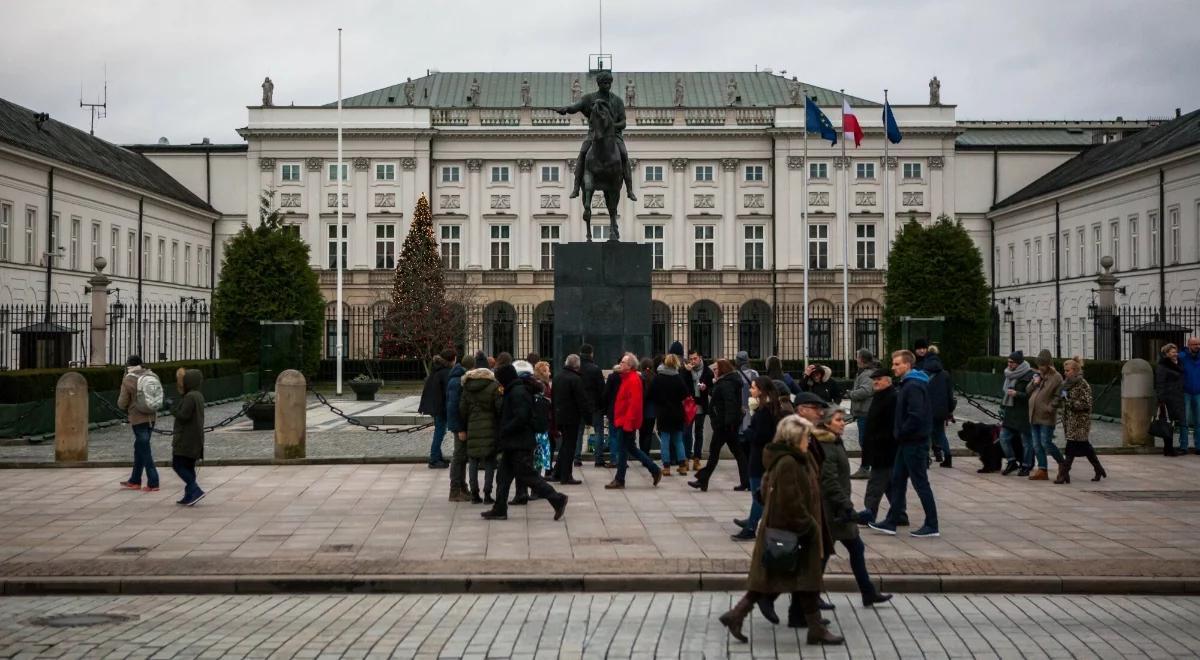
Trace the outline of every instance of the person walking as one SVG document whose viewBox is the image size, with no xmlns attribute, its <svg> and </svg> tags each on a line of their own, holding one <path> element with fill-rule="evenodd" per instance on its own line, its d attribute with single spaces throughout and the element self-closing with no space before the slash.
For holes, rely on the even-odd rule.
<svg viewBox="0 0 1200 660">
<path fill-rule="evenodd" d="M 925 362 L 929 353 L 930 343 L 927 338 L 918 338 L 914 343 L 913 352 L 915 359 L 914 368 L 920 370 L 925 371 Z"/>
<path fill-rule="evenodd" d="M 1058 415 L 1057 409 L 1061 399 L 1062 376 L 1054 369 L 1052 356 L 1048 350 L 1041 350 L 1036 359 L 1037 367 L 1026 390 L 1029 397 L 1031 432 L 1037 464 L 1036 468 L 1030 476 L 1029 480 L 1047 480 L 1047 453 L 1053 457 L 1061 470 L 1063 456 L 1053 441 L 1053 437 Z"/>
<path fill-rule="evenodd" d="M 727 446 L 737 462 L 739 477 L 739 485 L 744 484 L 749 490 L 749 484 L 744 447 L 737 437 L 742 418 L 741 389 L 741 376 L 736 372 L 732 363 L 728 360 L 723 359 L 716 362 L 714 383 L 711 391 L 710 406 L 710 420 L 713 431 L 706 462 L 703 468 L 696 472 L 696 479 L 689 481 L 688 485 L 703 492 L 707 491 L 710 479 L 719 462 L 722 448 Z"/>
<path fill-rule="evenodd" d="M 1181 453 L 1187 451 L 1189 426 L 1192 427 L 1192 454 L 1200 454 L 1200 337 L 1192 336 L 1187 341 L 1187 348 L 1179 356 L 1179 362 L 1184 374 L 1184 400 L 1185 404 L 1181 422 L 1179 449 Z"/>
<path fill-rule="evenodd" d="M 1078 457 L 1086 457 L 1094 469 L 1095 474 L 1092 481 L 1099 481 L 1107 476 L 1090 441 L 1090 425 L 1093 406 L 1093 397 L 1091 388 L 1083 374 L 1083 358 L 1077 356 L 1064 362 L 1064 378 L 1060 390 L 1062 421 L 1066 443 L 1065 459 L 1060 466 L 1059 474 L 1055 480 L 1056 484 L 1070 484 L 1070 472 L 1074 459 Z"/>
<path fill-rule="evenodd" d="M 615 468 L 624 452 L 622 442 L 614 440 L 614 436 L 617 432 L 615 423 L 614 410 L 618 392 L 622 382 L 622 374 L 614 367 L 606 378 L 602 400 L 605 407 L 607 422 L 609 460 L 604 463 L 598 463 L 595 467 Z"/>
<path fill-rule="evenodd" d="M 508 491 L 514 481 L 550 503 L 554 511 L 554 519 L 559 520 L 563 517 L 568 499 L 566 495 L 557 492 L 534 467 L 533 455 L 536 445 L 535 435 L 537 431 L 533 393 L 527 380 L 518 376 L 517 368 L 512 363 L 497 367 L 495 377 L 503 389 L 497 445 L 500 452 L 498 481 L 495 502 L 491 509 L 480 514 L 486 520 L 507 520 Z"/>
<path fill-rule="evenodd" d="M 820 487 L 823 505 L 823 512 L 833 540 L 840 542 L 849 554 L 849 562 L 862 599 L 863 606 L 868 607 L 891 600 L 891 595 L 880 594 L 872 582 L 865 563 L 865 546 L 860 537 L 856 520 L 858 515 L 852 501 L 849 459 L 842 438 L 846 425 L 845 412 L 839 407 L 831 406 L 824 409 L 820 423 L 813 432 L 813 438 L 820 443 L 825 455 L 820 470 Z"/>
<path fill-rule="evenodd" d="M 615 442 L 621 448 L 614 478 L 610 483 L 605 485 L 605 489 L 624 489 L 627 469 L 627 461 L 630 456 L 637 459 L 652 475 L 654 487 L 658 485 L 663 475 L 661 469 L 641 450 L 636 441 L 636 434 L 641 426 L 644 392 L 641 376 L 638 371 L 638 360 L 632 353 L 626 353 L 614 368 L 619 383 L 615 397 L 613 411 Z"/>
<path fill-rule="evenodd" d="M 932 421 L 931 440 L 935 459 L 942 468 L 952 468 L 952 458 L 949 440 L 946 433 L 946 426 L 950 421 L 956 408 L 956 400 L 953 383 L 940 358 L 937 346 L 930 345 L 928 349 L 923 364 L 923 371 L 931 378 L 928 387 Z"/>
<path fill-rule="evenodd" d="M 1001 425 L 999 441 L 1003 453 L 1008 462 L 1001 475 L 1008 475 L 1019 469 L 1018 476 L 1028 476 L 1032 468 L 1032 443 L 1030 428 L 1027 388 L 1033 377 L 1033 369 L 1025 359 L 1022 351 L 1016 350 L 1008 356 L 1002 389 L 1001 416 Z M 1014 435 L 1022 440 L 1025 451 L 1023 457 L 1017 457 L 1014 452 L 1012 441 Z"/>
<path fill-rule="evenodd" d="M 655 407 L 649 397 L 650 386 L 655 376 L 655 362 L 650 358 L 642 358 L 639 363 L 639 373 L 643 387 L 643 412 L 642 423 L 638 431 L 638 445 L 642 452 L 648 455 L 652 452 L 655 437 L 654 433 L 656 414 Z M 669 476 L 669 473 L 664 473 L 664 476 Z"/>
<path fill-rule="evenodd" d="M 896 391 L 890 373 L 882 368 L 870 373 L 874 392 L 867 418 L 863 452 L 871 457 L 872 463 L 864 497 L 864 509 L 858 513 L 858 524 L 865 525 L 876 521 L 881 500 L 886 496 L 891 507 L 892 502 L 891 479 L 899 446 L 895 437 Z M 895 522 L 899 526 L 908 526 L 909 522 L 906 515 Z"/>
<path fill-rule="evenodd" d="M 433 418 L 434 426 L 428 463 L 430 469 L 449 469 L 449 464 L 443 458 L 442 445 L 446 429 L 446 396 L 450 370 L 454 364 L 456 357 L 454 350 L 446 350 L 433 359 L 430 372 L 425 381 L 418 407 L 418 413 L 429 415 Z"/>
<path fill-rule="evenodd" d="M 496 465 L 496 435 L 502 402 L 499 385 L 492 371 L 484 366 L 479 366 L 464 373 L 462 381 L 462 393 L 459 406 L 460 417 L 464 427 L 466 450 L 469 466 L 469 487 L 472 504 L 482 503 L 493 504 L 492 492 Z M 478 478 L 479 471 L 482 466 L 485 478 L 482 499 Z"/>
<path fill-rule="evenodd" d="M 1171 425 L 1177 427 L 1183 425 L 1185 421 L 1184 411 L 1186 398 L 1184 381 L 1185 375 L 1180 362 L 1178 349 L 1174 343 L 1167 343 L 1160 350 L 1160 358 L 1155 369 L 1155 391 L 1161 416 L 1165 412 L 1165 417 Z M 1175 450 L 1170 442 L 1165 442 L 1164 447 L 1164 456 L 1182 456 L 1185 452 Z"/>
<path fill-rule="evenodd" d="M 590 419 L 584 420 L 584 425 L 593 428 L 588 443 L 593 449 L 595 467 L 602 467 L 605 462 L 605 414 L 607 406 L 605 404 L 605 379 L 602 369 L 594 362 L 594 347 L 589 344 L 583 344 L 580 348 L 580 363 L 579 372 L 585 392 L 589 400 Z M 583 454 L 584 446 L 580 434 L 579 456 Z"/>
<path fill-rule="evenodd" d="M 187 506 L 193 506 L 207 494 L 197 483 L 196 463 L 204 457 L 204 418 L 205 399 L 201 391 L 203 380 L 202 372 L 197 369 L 188 369 L 184 372 L 180 389 L 181 397 L 170 406 L 173 417 L 172 456 L 172 467 L 174 471 L 184 483 L 183 497 L 176 503 Z"/>
<path fill-rule="evenodd" d="M 906 514 L 906 494 L 910 478 L 921 503 L 926 518 L 922 527 L 909 533 L 914 538 L 940 537 L 936 504 L 928 478 L 928 446 L 932 417 L 927 389 L 928 377 L 925 372 L 914 369 L 915 355 L 906 349 L 892 353 L 892 372 L 902 380 L 897 394 L 894 433 L 899 446 L 892 476 L 892 505 L 883 522 L 867 524 L 871 529 L 890 535 L 895 535 L 898 523 Z"/>
<path fill-rule="evenodd" d="M 690 444 L 686 447 L 692 462 L 692 471 L 697 472 L 701 469 L 701 465 L 704 437 L 704 426 L 710 407 L 710 393 L 714 380 L 714 375 L 712 369 L 704 363 L 703 356 L 694 349 L 688 354 L 687 372 L 690 378 L 691 389 L 696 407 L 695 417 L 689 426 L 690 432 Z"/>
<path fill-rule="evenodd" d="M 686 476 L 688 462 L 684 442 L 685 415 L 683 401 L 691 395 L 684 379 L 680 377 L 680 362 L 677 355 L 669 353 L 658 368 L 649 388 L 649 401 L 655 410 L 655 418 L 661 449 L 663 476 L 670 476 L 672 464 L 676 466 L 680 476 Z"/>
<path fill-rule="evenodd" d="M 117 406 L 126 413 L 134 438 L 134 454 L 132 474 L 128 480 L 119 483 L 123 489 L 157 492 L 160 486 L 159 476 L 152 453 L 151 439 L 157 416 L 156 411 L 144 401 L 144 397 L 139 400 L 139 383 L 143 377 L 148 379 L 145 387 L 152 388 L 149 378 L 158 383 L 157 391 L 161 394 L 161 383 L 153 372 L 145 367 L 139 355 L 131 355 L 126 362 L 126 373 L 122 380 Z M 146 477 L 146 485 L 141 484 L 143 471 Z"/>
<path fill-rule="evenodd" d="M 779 396 L 773 381 L 769 376 L 759 376 L 754 379 L 751 385 L 751 397 L 748 403 L 753 413 L 747 434 L 748 474 L 751 496 L 751 504 L 749 516 L 746 520 L 735 519 L 735 523 L 740 529 L 737 534 L 732 535 L 732 540 L 743 541 L 755 539 L 762 513 L 762 500 L 759 492 L 765 470 L 763 462 L 763 450 L 774 438 L 776 427 L 782 416 L 779 401 Z"/>
<path fill-rule="evenodd" d="M 450 432 L 454 446 L 450 469 L 450 489 L 448 502 L 470 502 L 472 499 L 466 483 L 466 475 L 468 459 L 466 443 L 465 423 L 461 414 L 462 377 L 475 366 L 475 357 L 465 354 L 460 362 L 455 363 L 448 373 L 447 380 L 445 415 L 446 421 L 446 429 Z"/>
<path fill-rule="evenodd" d="M 823 365 L 811 364 L 805 370 L 802 386 L 804 390 L 818 396 L 828 404 L 839 405 L 843 397 L 842 393 L 836 382 L 832 378 L 832 368 Z"/>
<path fill-rule="evenodd" d="M 581 371 L 581 357 L 576 354 L 570 354 L 565 359 L 563 368 L 553 378 L 555 419 L 560 435 L 560 444 L 555 467 L 555 477 L 560 485 L 577 485 L 583 483 L 572 476 L 577 447 L 582 431 L 583 421 L 592 419 L 592 401 L 586 390 Z"/>
<path fill-rule="evenodd" d="M 864 440 L 866 436 L 866 421 L 875 391 L 872 375 L 878 368 L 878 364 L 870 350 L 863 348 L 856 352 L 856 362 L 857 370 L 853 386 L 847 395 L 850 401 L 850 412 L 856 424 L 861 456 L 859 468 L 851 475 L 851 479 L 868 479 L 872 468 L 872 458 L 869 453 L 868 447 Z"/>
<path fill-rule="evenodd" d="M 754 379 L 759 375 L 757 371 L 751 367 L 747 351 L 738 351 L 735 355 L 735 363 L 742 385 L 742 389 L 740 400 L 743 415 L 743 419 L 738 432 L 744 433 L 748 427 L 751 416 L 751 412 L 748 407 L 748 402 L 750 398 L 750 386 Z"/>
<path fill-rule="evenodd" d="M 790 416 L 778 423 L 774 440 L 764 450 L 764 474 L 761 492 L 764 508 L 762 527 L 767 531 L 756 539 L 750 565 L 748 590 L 731 609 L 720 616 L 719 621 L 735 639 L 743 643 L 749 641 L 742 629 L 745 620 L 759 600 L 783 593 L 792 593 L 793 602 L 799 603 L 807 626 L 806 641 L 809 645 L 839 645 L 845 640 L 829 631 L 820 614 L 818 595 L 823 585 L 823 565 L 833 549 L 831 536 L 824 516 L 819 480 L 819 465 L 810 452 L 811 424 L 798 416 Z M 794 535 L 798 545 L 785 549 L 784 561 L 764 563 L 769 538 L 783 540 L 789 534 Z M 776 556 L 774 545 L 770 556 Z"/>
</svg>

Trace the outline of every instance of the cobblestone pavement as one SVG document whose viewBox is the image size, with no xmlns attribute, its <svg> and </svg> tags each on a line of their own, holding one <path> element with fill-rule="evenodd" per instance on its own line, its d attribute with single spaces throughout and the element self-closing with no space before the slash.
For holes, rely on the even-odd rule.
<svg viewBox="0 0 1200 660">
<path fill-rule="evenodd" d="M 1195 657 L 1200 651 L 1195 622 L 1200 615 L 1200 598 L 994 595 L 899 595 L 889 604 L 865 610 L 850 596 L 832 593 L 831 627 L 847 639 L 843 647 L 808 647 L 802 630 L 771 625 L 755 611 L 745 624 L 750 643 L 735 642 L 716 619 L 738 595 L 722 593 L 646 594 L 247 596 L 187 596 L 8 598 L 0 601 L 0 657 L 43 658 L 245 658 L 748 658 L 752 657 L 913 658 L 1142 658 Z M 129 621 L 86 627 L 47 627 L 45 618 L 83 614 L 130 616 Z"/>
<path fill-rule="evenodd" d="M 685 486 L 685 477 L 673 476 L 654 489 L 644 468 L 631 467 L 627 490 L 604 490 L 612 471 L 588 466 L 576 471 L 583 485 L 561 487 L 571 497 L 564 522 L 555 522 L 545 501 L 510 507 L 508 521 L 483 521 L 481 505 L 447 503 L 447 471 L 406 464 L 200 467 L 199 480 L 209 495 L 195 507 L 177 507 L 181 482 L 165 469 L 160 493 L 130 492 L 116 486 L 129 472 L 122 468 L 55 469 L 10 469 L 0 472 L 0 576 L 83 575 L 421 574 L 426 575 L 503 574 L 547 575 L 743 573 L 747 568 L 751 545 L 730 540 L 732 519 L 746 514 L 750 496 L 732 490 L 737 475 L 732 462 L 722 461 L 706 494 Z M 975 472 L 977 463 L 963 461 L 948 469 L 934 467 L 930 475 L 938 503 L 942 537 L 917 540 L 903 533 L 890 538 L 864 529 L 869 565 L 875 574 L 1200 577 L 1200 493 L 1195 484 L 1200 457 L 1106 456 L 1109 479 L 1092 483 L 1085 463 L 1070 486 Z M 910 492 L 910 518 L 921 523 L 920 503 Z M 860 503 L 865 481 L 854 481 L 854 501 Z M 846 573 L 845 559 L 835 558 L 830 571 Z"/>
<path fill-rule="evenodd" d="M 367 431 L 349 424 L 335 416 L 310 395 L 308 409 L 307 455 L 311 458 L 377 459 L 386 458 L 414 459 L 428 456 L 432 437 L 431 428 L 401 435 Z M 250 420 L 243 419 L 206 435 L 206 458 L 211 459 L 271 459 L 273 455 L 273 431 L 252 431 Z M 132 434 L 127 425 L 119 424 L 93 430 L 89 438 L 89 460 L 132 462 Z M 53 440 L 40 443 L 0 446 L 0 462 L 52 462 L 54 458 Z M 1098 447 L 1121 447 L 1120 424 L 1093 421 L 1093 443 Z M 210 424 L 233 415 L 241 408 L 241 402 L 229 402 L 206 409 L 206 420 Z M 961 399 L 957 412 L 959 421 L 993 422 L 987 416 Z M 170 456 L 170 437 L 155 434 L 152 443 L 155 456 L 161 460 Z M 845 438 L 848 449 L 859 450 L 856 425 L 849 424 Z M 951 425 L 947 431 L 953 448 L 966 449 L 956 435 L 959 426 Z M 452 451 L 452 443 L 448 438 L 443 444 L 443 450 L 448 456 Z M 171 420 L 167 417 L 159 419 L 164 428 L 170 428 Z M 980 402 L 989 409 L 995 409 L 994 403 Z M 335 406 L 340 401 L 330 395 Z M 1061 448 L 1063 440 L 1060 433 L 1058 439 Z M 706 439 L 712 433 L 706 430 Z"/>
</svg>

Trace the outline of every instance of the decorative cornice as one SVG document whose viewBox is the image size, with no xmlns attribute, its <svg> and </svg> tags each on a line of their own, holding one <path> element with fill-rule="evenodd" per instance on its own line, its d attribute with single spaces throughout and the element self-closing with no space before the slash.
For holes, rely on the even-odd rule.
<svg viewBox="0 0 1200 660">
<path fill-rule="evenodd" d="M 261 172 L 262 171 L 273 171 L 277 161 L 273 158 L 265 157 L 261 157 L 258 159 Z"/>
<path fill-rule="evenodd" d="M 467 169 L 471 172 L 477 172 L 481 171 L 483 164 L 483 159 L 468 159 L 466 162 Z"/>
<path fill-rule="evenodd" d="M 681 172 L 686 170 L 689 162 L 687 158 L 672 158 L 670 161 L 672 170 L 677 172 Z"/>
<path fill-rule="evenodd" d="M 850 163 L 850 158 L 843 156 L 837 156 L 833 159 L 835 168 L 840 170 L 849 168 Z"/>
<path fill-rule="evenodd" d="M 738 166 L 739 160 L 735 158 L 726 158 L 720 160 L 723 171 L 736 171 Z"/>
<path fill-rule="evenodd" d="M 518 159 L 516 162 L 520 172 L 530 172 L 534 165 L 534 161 L 530 159 Z"/>
<path fill-rule="evenodd" d="M 400 159 L 401 166 L 403 170 L 409 170 L 407 171 L 416 170 L 417 162 L 416 158 L 409 157 L 405 157 Z"/>
<path fill-rule="evenodd" d="M 929 159 L 929 166 L 931 170 L 942 170 L 944 166 L 944 158 L 941 156 L 930 156 Z"/>
<path fill-rule="evenodd" d="M 897 169 L 898 163 L 898 158 L 893 156 L 889 156 L 885 159 L 885 165 L 888 170 L 893 170 Z"/>
<path fill-rule="evenodd" d="M 575 172 L 577 165 L 577 158 L 572 158 L 567 160 L 566 161 L 566 165 L 568 170 L 573 173 Z"/>
<path fill-rule="evenodd" d="M 323 164 L 323 159 L 319 157 L 310 157 L 305 160 L 306 164 L 307 170 L 311 172 L 317 172 L 322 170 Z"/>
<path fill-rule="evenodd" d="M 365 157 L 355 157 L 352 162 L 353 162 L 353 166 L 356 171 L 366 171 L 369 166 L 369 159 Z"/>
<path fill-rule="evenodd" d="M 800 156 L 787 156 L 787 166 L 789 170 L 798 170 L 803 169 L 804 163 L 804 157 Z"/>
</svg>

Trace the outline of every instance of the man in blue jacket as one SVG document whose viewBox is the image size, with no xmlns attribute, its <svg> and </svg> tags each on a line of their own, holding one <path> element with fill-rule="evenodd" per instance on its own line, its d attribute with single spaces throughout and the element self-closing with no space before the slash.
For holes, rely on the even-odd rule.
<svg viewBox="0 0 1200 660">
<path fill-rule="evenodd" d="M 925 524 L 919 529 L 909 533 L 914 538 L 940 537 L 935 499 L 928 478 L 928 449 L 932 423 L 932 414 L 927 386 L 929 379 L 928 375 L 914 368 L 916 357 L 912 352 L 902 350 L 892 353 L 892 371 L 900 381 L 896 401 L 894 435 L 899 447 L 893 468 L 891 506 L 885 519 L 879 523 L 868 523 L 869 528 L 890 535 L 896 535 L 897 522 L 906 516 L 906 496 L 909 478 L 911 479 L 925 514 Z"/>
<path fill-rule="evenodd" d="M 1187 339 L 1187 349 L 1179 354 L 1179 362 L 1183 369 L 1184 373 L 1185 405 L 1184 422 L 1180 428 L 1179 448 L 1181 452 L 1186 451 L 1189 426 L 1193 427 L 1193 446 L 1191 450 L 1193 454 L 1200 453 L 1200 337 L 1193 337 Z"/>
<path fill-rule="evenodd" d="M 466 445 L 466 425 L 460 414 L 460 404 L 462 392 L 462 378 L 466 371 L 473 369 L 475 365 L 475 357 L 465 354 L 460 363 L 455 363 L 449 372 L 445 399 L 446 403 L 445 417 L 447 430 L 451 433 L 454 445 L 450 471 L 450 502 L 471 502 L 472 499 L 466 483 L 467 450 Z"/>
</svg>

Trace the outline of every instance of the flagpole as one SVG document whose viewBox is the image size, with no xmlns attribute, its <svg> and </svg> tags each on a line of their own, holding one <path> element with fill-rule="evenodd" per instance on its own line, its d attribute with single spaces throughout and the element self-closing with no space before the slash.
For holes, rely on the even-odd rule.
<svg viewBox="0 0 1200 660">
<path fill-rule="evenodd" d="M 842 140 L 843 190 L 841 207 L 843 218 L 842 226 L 843 252 L 843 320 L 842 338 L 844 363 L 843 377 L 849 378 L 849 312 L 848 295 L 849 225 L 848 221 L 849 203 L 849 162 L 846 156 L 845 113 L 846 103 L 844 90 L 840 90 L 843 102 Z"/>
<path fill-rule="evenodd" d="M 336 185 L 336 236 L 335 243 L 336 281 L 336 301 L 337 307 L 336 324 L 336 394 L 342 395 L 343 370 L 343 261 L 346 248 L 343 237 L 342 189 L 343 181 L 342 100 L 342 29 L 338 27 L 337 82 L 337 103 L 336 126 L 337 134 Z"/>
<path fill-rule="evenodd" d="M 804 366 L 807 370 L 809 358 L 809 270 L 811 265 L 809 261 L 808 204 L 807 182 L 809 169 L 808 148 L 808 134 L 809 130 L 807 105 L 810 101 L 805 88 L 804 93 L 805 103 L 804 148 L 804 154 L 802 172 L 802 201 L 801 208 L 802 230 L 803 300 L 803 344 Z"/>
<path fill-rule="evenodd" d="M 885 107 L 883 119 L 884 127 L 884 156 L 882 165 L 883 173 L 883 212 L 885 223 L 885 262 L 890 264 L 891 224 L 891 218 L 889 214 L 889 202 L 890 194 L 888 170 L 889 147 L 890 139 L 888 135 L 887 111 L 888 107 L 888 90 L 884 88 Z"/>
</svg>

